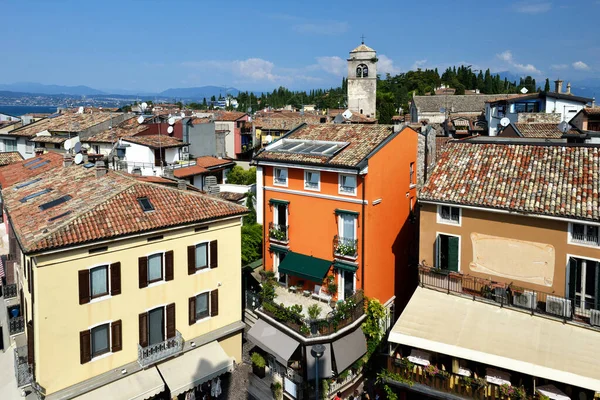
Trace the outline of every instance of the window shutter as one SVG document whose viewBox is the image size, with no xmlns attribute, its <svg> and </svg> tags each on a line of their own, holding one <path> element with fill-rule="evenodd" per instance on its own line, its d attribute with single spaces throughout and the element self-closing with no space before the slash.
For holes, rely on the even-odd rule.
<svg viewBox="0 0 600 400">
<path fill-rule="evenodd" d="M 24 275 L 26 275 L 25 277 L 28 281 L 28 290 L 30 294 L 32 292 L 31 285 L 31 265 L 30 260 L 28 260 L 26 266 L 26 268 L 24 268 Z"/>
<path fill-rule="evenodd" d="M 123 321 L 119 320 L 111 323 L 111 336 L 112 342 L 111 351 L 114 352 L 121 351 L 122 349 L 122 322 Z"/>
<path fill-rule="evenodd" d="M 217 316 L 218 314 L 218 289 L 214 289 L 216 290 L 211 291 L 210 307 L 211 311 L 211 317 L 213 316 Z"/>
<path fill-rule="evenodd" d="M 79 304 L 84 304 L 89 303 L 90 299 L 90 289 L 89 274 L 89 270 L 79 270 Z"/>
<path fill-rule="evenodd" d="M 139 260 L 139 288 L 144 288 L 148 286 L 148 280 L 147 276 L 148 268 L 148 261 L 147 257 L 140 257 Z"/>
<path fill-rule="evenodd" d="M 34 302 L 34 276 L 33 267 L 31 267 L 29 273 L 29 281 L 28 281 L 30 284 L 30 293 L 32 305 Z"/>
<path fill-rule="evenodd" d="M 581 272 L 577 264 L 577 260 L 571 257 L 569 259 L 568 271 L 567 292 L 567 298 L 575 299 L 577 276 L 581 276 Z"/>
<path fill-rule="evenodd" d="M 210 242 L 210 268 L 217 268 L 218 266 L 218 245 L 216 240 Z"/>
<path fill-rule="evenodd" d="M 437 235 L 435 240 L 434 249 L 435 247 L 434 263 L 434 267 L 437 268 L 441 268 L 441 250 L 440 246 L 441 242 L 440 237 L 441 236 Z"/>
<path fill-rule="evenodd" d="M 147 347 L 148 343 L 148 315 L 146 312 L 144 313 L 139 314 L 139 345 L 142 347 Z"/>
<path fill-rule="evenodd" d="M 27 361 L 29 365 L 33 365 L 35 361 L 34 350 L 35 350 L 34 343 L 34 334 L 33 323 L 34 322 L 30 321 L 27 324 L 27 347 L 28 345 L 27 354 Z"/>
<path fill-rule="evenodd" d="M 166 306 L 166 333 L 167 339 L 175 337 L 176 332 L 175 315 L 175 303 L 172 303 Z"/>
<path fill-rule="evenodd" d="M 169 281 L 174 279 L 174 254 L 172 250 L 171 251 L 167 251 L 165 254 L 165 281 Z"/>
<path fill-rule="evenodd" d="M 113 296 L 121 294 L 121 265 L 119 261 L 110 265 L 110 273 L 111 291 L 111 295 Z"/>
<path fill-rule="evenodd" d="M 189 300 L 189 325 L 193 325 L 196 321 L 196 297 L 190 297 Z"/>
<path fill-rule="evenodd" d="M 459 242 L 459 237 L 449 236 L 448 239 L 448 270 L 451 271 L 458 272 L 459 264 L 458 266 Z"/>
<path fill-rule="evenodd" d="M 80 360 L 81 364 L 85 364 L 91 360 L 91 334 L 90 330 L 80 331 Z"/>
<path fill-rule="evenodd" d="M 597 310 L 600 310 L 600 263 L 596 262 L 595 263 L 595 279 L 596 277 L 595 284 L 595 307 L 593 307 Z"/>
<path fill-rule="evenodd" d="M 193 275 L 196 271 L 195 249 L 195 248 L 196 247 L 192 245 L 187 247 L 188 259 L 188 275 Z"/>
</svg>

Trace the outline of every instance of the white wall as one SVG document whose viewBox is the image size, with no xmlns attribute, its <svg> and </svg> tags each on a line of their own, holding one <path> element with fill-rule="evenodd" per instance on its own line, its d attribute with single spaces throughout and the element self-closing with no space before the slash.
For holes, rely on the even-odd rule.
<svg viewBox="0 0 600 400">
<path fill-rule="evenodd" d="M 1 113 L 0 114 L 0 121 L 19 121 L 20 119 L 21 118 L 17 117 Z"/>
<path fill-rule="evenodd" d="M 565 119 L 568 123 L 584 106 L 582 103 L 564 99 L 558 99 L 547 97 L 546 100 L 546 106 L 545 113 L 559 113 L 561 116 L 561 121 Z"/>
</svg>

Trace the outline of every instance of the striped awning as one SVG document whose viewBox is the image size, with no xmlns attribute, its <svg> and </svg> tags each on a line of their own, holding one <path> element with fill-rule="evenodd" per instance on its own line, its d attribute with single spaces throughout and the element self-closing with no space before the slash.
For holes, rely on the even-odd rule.
<svg viewBox="0 0 600 400">
<path fill-rule="evenodd" d="M 4 261 L 5 257 L 6 256 L 2 256 L 1 258 L 0 256 L 0 278 L 6 277 L 5 276 Z"/>
</svg>

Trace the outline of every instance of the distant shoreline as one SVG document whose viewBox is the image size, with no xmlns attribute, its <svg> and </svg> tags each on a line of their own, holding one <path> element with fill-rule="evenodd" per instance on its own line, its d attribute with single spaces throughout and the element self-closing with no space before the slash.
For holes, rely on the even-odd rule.
<svg viewBox="0 0 600 400">
<path fill-rule="evenodd" d="M 25 114 L 32 113 L 44 113 L 49 114 L 56 113 L 58 106 L 42 106 L 38 105 L 34 106 L 20 105 L 0 105 L 0 113 L 7 114 L 13 116 L 21 116 Z"/>
</svg>

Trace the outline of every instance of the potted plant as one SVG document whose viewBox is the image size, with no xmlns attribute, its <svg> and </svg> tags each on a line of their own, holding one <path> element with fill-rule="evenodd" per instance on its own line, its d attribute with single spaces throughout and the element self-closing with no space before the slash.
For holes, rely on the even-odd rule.
<svg viewBox="0 0 600 400">
<path fill-rule="evenodd" d="M 253 369 L 253 373 L 258 377 L 262 379 L 265 377 L 265 370 L 266 362 L 263 356 L 256 352 L 254 352 L 251 356 L 251 360 Z"/>
<path fill-rule="evenodd" d="M 526 398 L 526 393 L 524 388 L 523 387 L 519 387 L 513 386 L 506 384 L 502 384 L 499 388 L 500 393 L 504 396 L 512 399 L 516 399 L 520 400 Z"/>
<path fill-rule="evenodd" d="M 331 282 L 327 284 L 327 291 L 333 298 L 337 293 L 337 288 L 338 288 L 337 284 Z"/>
<path fill-rule="evenodd" d="M 275 382 L 271 384 L 271 388 L 273 395 L 274 399 L 276 399 L 278 400 L 282 398 L 283 393 L 282 386 L 280 382 Z"/>
<path fill-rule="evenodd" d="M 322 310 L 320 305 L 316 304 L 313 304 L 308 307 L 308 313 L 310 321 L 309 322 L 310 326 L 310 330 L 312 334 L 316 334 L 318 330 L 318 327 L 316 322 Z"/>
</svg>

